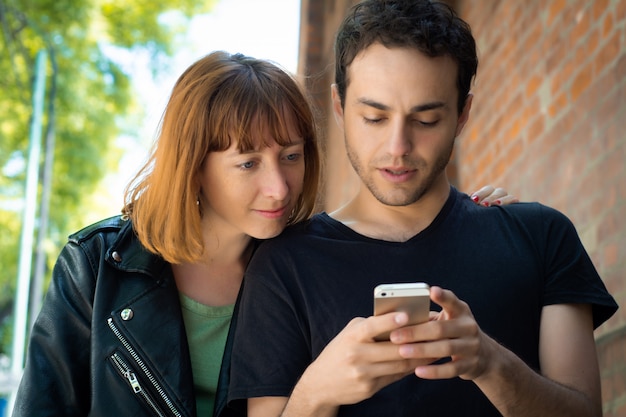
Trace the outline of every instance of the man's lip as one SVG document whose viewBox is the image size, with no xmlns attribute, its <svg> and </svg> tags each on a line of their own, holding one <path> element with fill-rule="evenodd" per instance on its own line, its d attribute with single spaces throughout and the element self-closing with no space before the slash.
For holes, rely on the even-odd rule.
<svg viewBox="0 0 626 417">
<path fill-rule="evenodd" d="M 408 172 L 415 171 L 415 169 L 406 167 L 384 167 L 379 169 L 384 170 L 390 172 L 390 173 L 400 175 Z"/>
<path fill-rule="evenodd" d="M 417 171 L 418 170 L 410 168 L 404 167 L 387 167 L 383 168 L 380 168 L 379 171 L 381 173 L 382 177 L 389 181 L 398 183 L 406 181 L 410 179 L 414 176 Z"/>
</svg>

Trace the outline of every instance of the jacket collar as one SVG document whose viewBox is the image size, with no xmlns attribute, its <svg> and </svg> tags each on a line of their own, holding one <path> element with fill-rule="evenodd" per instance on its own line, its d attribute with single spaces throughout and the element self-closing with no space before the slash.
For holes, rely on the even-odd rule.
<svg viewBox="0 0 626 417">
<path fill-rule="evenodd" d="M 147 274 L 153 276 L 160 276 L 164 268 L 169 268 L 169 263 L 159 256 L 148 251 L 139 241 L 135 233 L 130 220 L 120 219 L 120 229 L 115 239 L 106 252 L 106 261 L 118 269 L 129 272 L 138 272 Z"/>
</svg>

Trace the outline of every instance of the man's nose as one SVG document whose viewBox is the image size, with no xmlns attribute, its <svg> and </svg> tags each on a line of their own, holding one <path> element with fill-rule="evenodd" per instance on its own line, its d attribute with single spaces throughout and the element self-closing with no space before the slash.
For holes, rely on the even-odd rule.
<svg viewBox="0 0 626 417">
<path fill-rule="evenodd" d="M 387 144 L 388 153 L 393 156 L 401 157 L 410 153 L 412 149 L 412 145 L 409 134 L 409 129 L 405 121 L 399 121 L 393 124 Z"/>
</svg>

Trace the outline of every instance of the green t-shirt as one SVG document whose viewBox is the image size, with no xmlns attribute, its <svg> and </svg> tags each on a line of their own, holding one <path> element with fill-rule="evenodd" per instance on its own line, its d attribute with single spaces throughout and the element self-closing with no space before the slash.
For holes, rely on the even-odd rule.
<svg viewBox="0 0 626 417">
<path fill-rule="evenodd" d="M 196 398 L 197 410 L 198 417 L 212 417 L 220 369 L 229 327 L 235 305 L 221 306 L 217 307 L 204 305 L 180 293 L 183 318 L 185 325 L 189 346 Z"/>
</svg>

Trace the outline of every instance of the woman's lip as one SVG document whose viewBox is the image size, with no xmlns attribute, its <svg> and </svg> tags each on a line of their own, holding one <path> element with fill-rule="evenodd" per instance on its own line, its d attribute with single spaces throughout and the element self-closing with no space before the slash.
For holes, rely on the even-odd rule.
<svg viewBox="0 0 626 417">
<path fill-rule="evenodd" d="M 283 207 L 273 210 L 256 210 L 259 214 L 267 218 L 273 219 L 282 217 L 285 213 L 287 209 L 287 205 Z"/>
</svg>

